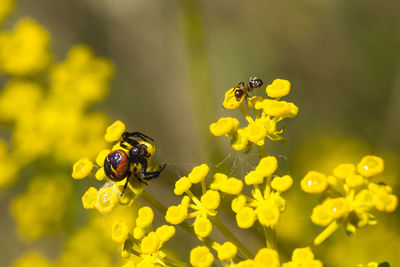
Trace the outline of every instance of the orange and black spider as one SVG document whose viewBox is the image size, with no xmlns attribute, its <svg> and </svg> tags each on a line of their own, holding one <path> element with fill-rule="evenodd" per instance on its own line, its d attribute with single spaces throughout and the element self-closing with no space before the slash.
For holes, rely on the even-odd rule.
<svg viewBox="0 0 400 267">
<path fill-rule="evenodd" d="M 127 177 L 122 194 L 123 194 L 127 186 L 130 177 L 133 173 L 141 182 L 146 183 L 142 180 L 149 180 L 157 178 L 164 169 L 166 165 L 160 166 L 160 170 L 149 172 L 147 170 L 147 160 L 151 155 L 148 151 L 146 145 L 131 138 L 138 138 L 144 141 L 148 142 L 148 139 L 154 142 L 153 139 L 139 132 L 123 132 L 122 137 L 123 141 L 120 142 L 120 146 L 128 150 L 127 154 L 123 149 L 115 150 L 109 153 L 105 159 L 104 164 L 104 170 L 107 177 L 114 181 L 120 181 Z M 137 177 L 135 173 L 137 164 L 141 164 L 141 177 Z M 129 148 L 125 143 L 130 144 Z M 131 171 L 131 166 L 135 167 Z"/>
</svg>

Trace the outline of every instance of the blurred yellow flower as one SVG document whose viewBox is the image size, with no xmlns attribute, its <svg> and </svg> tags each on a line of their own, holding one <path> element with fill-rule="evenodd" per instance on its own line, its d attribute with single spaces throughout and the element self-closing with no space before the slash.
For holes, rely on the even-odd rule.
<svg viewBox="0 0 400 267">
<path fill-rule="evenodd" d="M 19 20 L 13 31 L 9 32 L 0 32 L 0 70 L 8 74 L 19 76 L 21 76 L 43 71 L 50 64 L 52 56 L 49 51 L 49 46 L 50 36 L 46 29 L 40 25 L 31 18 L 24 18 Z"/>
</svg>

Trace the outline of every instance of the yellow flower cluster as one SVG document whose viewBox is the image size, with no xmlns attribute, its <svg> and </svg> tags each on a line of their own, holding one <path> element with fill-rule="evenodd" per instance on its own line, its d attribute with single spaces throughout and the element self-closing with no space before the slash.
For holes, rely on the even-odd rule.
<svg viewBox="0 0 400 267">
<path fill-rule="evenodd" d="M 46 29 L 42 27 L 31 18 L 22 18 L 16 25 L 13 31 L 8 32 L 4 31 L 0 33 L 0 70 L 10 75 L 22 76 L 36 73 L 44 71 L 49 66 L 52 57 L 49 48 L 50 37 Z"/>
<path fill-rule="evenodd" d="M 136 266 L 140 267 L 151 266 L 164 266 L 175 259 L 169 257 L 161 250 L 164 243 L 166 242 L 175 235 L 175 226 L 163 225 L 159 227 L 154 231 L 152 231 L 152 224 L 154 217 L 154 213 L 150 207 L 145 206 L 139 209 L 137 218 L 136 219 L 136 225 L 133 231 L 133 238 L 126 238 L 123 248 L 124 257 L 128 258 L 130 255 L 129 250 L 135 255 L 139 256 L 139 258 L 135 258 L 128 261 L 125 266 Z"/>
<path fill-rule="evenodd" d="M 49 36 L 46 30 L 32 19 L 22 19 L 18 22 L 14 32 L 0 32 L 0 70 L 12 76 L 0 93 L 0 121 L 11 124 L 13 128 L 12 136 L 13 150 L 1 149 L 0 157 L 5 159 L 4 150 L 11 163 L 0 167 L 0 187 L 8 185 L 15 181 L 19 170 L 37 159 L 44 157 L 52 157 L 59 164 L 69 164 L 81 155 L 89 153 L 91 157 L 93 152 L 105 145 L 105 141 L 101 137 L 108 120 L 107 116 L 102 113 L 87 111 L 90 105 L 102 100 L 108 92 L 108 83 L 112 76 L 113 66 L 108 60 L 95 57 L 89 47 L 81 45 L 75 46 L 68 52 L 68 56 L 65 61 L 55 65 L 50 65 L 50 51 L 48 50 Z M 48 88 L 41 82 L 27 76 L 34 72 L 49 71 L 49 84 Z"/>
<path fill-rule="evenodd" d="M 41 253 L 37 251 L 28 251 L 21 255 L 19 259 L 15 261 L 12 267 L 29 267 L 31 266 L 46 267 L 92 266 L 107 267 L 114 267 L 121 266 L 121 260 L 116 260 L 115 255 L 115 247 L 106 230 L 107 221 L 103 219 L 105 218 L 98 216 L 92 216 L 87 225 L 78 229 L 71 234 L 63 249 L 58 259 L 51 260 Z M 127 218 L 127 210 L 124 210 L 124 218 Z"/>
<path fill-rule="evenodd" d="M 116 260 L 115 245 L 111 240 L 108 230 L 108 221 L 102 216 L 96 215 L 91 217 L 88 224 L 74 232 L 70 237 L 62 251 L 60 257 L 54 262 L 52 266 L 57 267 L 82 266 L 95 266 L 104 267 L 121 266 L 121 260 Z M 123 215 L 126 220 L 130 216 L 127 210 L 123 210 Z M 111 221 L 119 219 L 111 218 Z"/>
<path fill-rule="evenodd" d="M 38 251 L 33 250 L 31 251 L 26 252 L 10 267 L 29 267 L 33 266 L 40 267 L 51 267 L 52 265 L 50 261 L 40 252 Z"/>
<path fill-rule="evenodd" d="M 293 180 L 289 175 L 272 177 L 273 174 L 278 166 L 276 158 L 272 156 L 268 156 L 263 158 L 262 158 L 256 168 L 248 173 L 244 178 L 245 182 L 248 186 L 253 186 L 253 190 L 251 190 L 251 197 L 241 194 L 234 198 L 231 205 L 232 209 L 236 214 L 236 218 L 238 226 L 244 229 L 252 227 L 255 221 L 257 220 L 264 226 L 273 228 L 277 224 L 281 214 L 286 208 L 286 200 L 280 196 L 281 193 L 287 190 L 291 187 Z M 265 188 L 261 190 L 260 185 L 265 184 Z M 218 180 L 222 179 L 218 177 Z"/>
<path fill-rule="evenodd" d="M 236 254 L 236 248 L 229 242 L 227 242 L 222 245 L 218 245 L 217 247 L 213 248 L 217 250 L 219 259 L 223 260 L 224 256 L 230 260 L 225 260 L 226 266 L 251 267 L 279 267 L 280 265 L 279 256 L 276 250 L 268 248 L 261 248 L 257 253 L 254 259 L 248 259 L 240 261 L 237 263 L 233 263 L 232 259 L 234 255 L 232 254 Z M 198 246 L 191 250 L 190 257 L 190 262 L 192 266 L 197 267 L 210 267 L 214 260 L 214 257 L 207 246 Z"/>
<path fill-rule="evenodd" d="M 225 174 L 219 173 L 214 174 L 213 179 L 208 189 L 205 179 L 209 171 L 209 167 L 205 164 L 194 167 L 188 175 L 181 178 L 175 183 L 175 194 L 180 195 L 185 194 L 180 204 L 176 206 L 170 206 L 165 214 L 166 221 L 172 224 L 181 224 L 185 219 L 195 218 L 193 225 L 194 232 L 201 241 L 212 233 L 213 224 L 220 228 L 219 219 L 216 217 L 221 197 L 219 192 L 236 196 L 232 202 L 232 208 L 236 215 L 237 223 L 240 228 L 248 228 L 252 226 L 257 219 L 263 225 L 269 227 L 274 227 L 277 223 L 279 219 L 280 213 L 284 211 L 286 204 L 285 200 L 279 194 L 289 189 L 293 182 L 291 177 L 287 175 L 280 177 L 271 178 L 277 167 L 277 161 L 275 157 L 269 156 L 261 159 L 259 165 L 244 178 L 246 184 L 253 186 L 252 197 L 246 196 L 242 191 L 244 185 L 242 180 L 232 177 L 228 178 Z M 193 249 L 191 253 L 191 264 L 195 266 L 210 266 L 214 259 L 213 255 L 206 246 L 200 246 Z M 230 242 L 226 242 L 221 245 L 214 241 L 212 247 L 218 254 L 219 259 L 228 263 L 236 254 L 238 249 L 234 243 Z M 201 183 L 202 195 L 199 199 L 190 189 L 195 183 Z M 273 252 L 275 256 L 277 264 L 259 265 L 260 266 L 279 266 L 279 259 L 276 251 L 264 249 L 269 253 Z M 270 259 L 269 256 L 256 256 L 255 260 L 251 260 L 252 264 L 260 258 Z M 259 185 L 264 183 L 265 179 L 265 190 L 261 191 Z M 189 208 L 193 209 L 193 212 L 189 212 Z M 265 262 L 276 262 L 270 260 Z M 265 252 L 258 252 L 262 255 Z"/>
<path fill-rule="evenodd" d="M 220 136 L 224 135 L 230 137 L 232 147 L 236 150 L 242 150 L 246 148 L 250 148 L 255 144 L 259 146 L 264 146 L 265 136 L 274 141 L 282 141 L 286 140 L 281 135 L 284 129 L 278 130 L 276 124 L 285 118 L 292 118 L 296 116 L 298 112 L 298 108 L 295 104 L 284 101 L 280 101 L 280 98 L 288 94 L 290 90 L 290 82 L 286 80 L 276 79 L 273 83 L 267 86 L 266 94 L 273 99 L 268 99 L 261 96 L 248 97 L 242 97 L 239 102 L 235 96 L 236 88 L 232 88 L 226 92 L 223 106 L 227 109 L 239 109 L 246 119 L 248 123 L 246 127 L 239 127 L 239 122 L 236 118 L 228 117 L 221 118 L 216 122 L 211 124 L 209 128 L 211 133 L 216 136 Z M 245 99 L 247 110 L 254 110 L 254 119 L 242 104 L 244 98 Z"/>
<path fill-rule="evenodd" d="M 10 186 L 21 175 L 28 186 L 26 191 L 16 196 L 10 203 L 10 211 L 22 239 L 35 240 L 46 235 L 74 231 L 59 259 L 54 262 L 36 251 L 24 253 L 14 266 L 61 266 L 120 266 L 120 262 L 116 261 L 113 242 L 104 229 L 104 218 L 92 220 L 88 225 L 75 232 L 72 228 L 72 198 L 73 188 L 71 179 L 62 174 L 71 163 L 81 156 L 96 157 L 96 151 L 105 146 L 104 131 L 108 123 L 108 117 L 103 113 L 91 111 L 91 106 L 97 102 L 102 101 L 108 93 L 108 85 L 113 73 L 113 65 L 109 60 L 96 57 L 89 47 L 82 45 L 75 46 L 70 49 L 65 61 L 54 63 L 49 32 L 32 18 L 26 17 L 17 20 L 13 27 L 0 29 L 0 72 L 4 87 L 0 91 L 0 123 L 6 124 L 10 132 L 9 136 L 10 144 L 0 139 L 0 187 Z M 14 0 L 0 0 L 0 25 L 14 6 Z M 20 171 L 29 165 L 29 171 Z M 126 213 L 124 220 L 131 214 Z"/>
<path fill-rule="evenodd" d="M 11 212 L 17 224 L 19 232 L 24 237 L 30 239 L 38 239 L 44 235 L 53 233 L 59 231 L 64 225 L 67 214 L 67 207 L 71 197 L 72 189 L 72 184 L 68 177 L 62 176 L 58 177 L 51 176 L 47 177 L 36 177 L 29 185 L 27 192 L 19 195 L 11 202 Z"/>
<path fill-rule="evenodd" d="M 212 224 L 209 218 L 216 215 L 220 202 L 220 196 L 219 192 L 211 189 L 207 190 L 205 179 L 209 171 L 209 167 L 205 164 L 203 164 L 193 168 L 193 169 L 189 175 L 181 178 L 175 183 L 174 194 L 179 195 L 186 193 L 179 205 L 175 206 L 170 206 L 167 211 L 165 217 L 166 221 L 172 224 L 181 224 L 185 219 L 196 218 L 193 224 L 195 234 L 200 238 L 204 238 L 210 235 L 212 231 Z M 192 184 L 201 183 L 202 187 L 203 193 L 200 199 L 193 194 L 190 189 Z M 188 208 L 194 209 L 194 212 L 189 213 Z"/>
<path fill-rule="evenodd" d="M 376 220 L 371 211 L 375 209 L 382 212 L 392 212 L 396 209 L 398 202 L 397 196 L 392 193 L 392 188 L 388 185 L 372 182 L 374 177 L 382 172 L 384 168 L 384 163 L 382 158 L 375 156 L 367 155 L 356 166 L 353 164 L 341 164 L 333 170 L 333 175 L 327 176 L 316 171 L 309 171 L 301 181 L 301 186 L 302 190 L 308 193 L 322 193 L 324 201 L 313 209 L 311 219 L 313 223 L 322 226 L 327 226 L 325 230 L 314 240 L 314 244 L 319 244 L 324 241 L 327 237 L 341 225 L 344 225 L 345 229 L 348 234 L 354 234 L 357 228 L 367 225 L 371 225 L 376 224 Z"/>
</svg>

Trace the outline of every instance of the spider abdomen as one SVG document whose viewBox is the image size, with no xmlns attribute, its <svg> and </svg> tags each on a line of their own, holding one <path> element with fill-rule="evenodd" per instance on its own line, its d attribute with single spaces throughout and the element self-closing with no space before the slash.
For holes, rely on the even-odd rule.
<svg viewBox="0 0 400 267">
<path fill-rule="evenodd" d="M 104 170 L 106 174 L 111 180 L 116 181 L 120 181 L 124 179 L 127 175 L 129 171 L 129 159 L 125 151 L 118 149 L 120 150 L 115 150 L 109 153 L 106 158 L 104 162 Z"/>
</svg>

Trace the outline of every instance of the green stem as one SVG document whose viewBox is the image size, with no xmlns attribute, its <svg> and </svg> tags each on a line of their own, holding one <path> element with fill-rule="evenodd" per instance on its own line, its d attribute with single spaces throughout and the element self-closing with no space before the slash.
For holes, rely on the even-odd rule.
<svg viewBox="0 0 400 267">
<path fill-rule="evenodd" d="M 166 214 L 167 208 L 160 202 L 156 199 L 150 194 L 145 190 L 144 189 L 140 196 L 145 202 L 152 206 L 162 214 Z"/>
<path fill-rule="evenodd" d="M 333 221 L 330 225 L 325 228 L 324 231 L 319 234 L 314 240 L 314 244 L 317 245 L 321 244 L 322 242 L 328 238 L 331 234 L 337 230 L 340 225 L 335 221 Z"/>
<path fill-rule="evenodd" d="M 267 154 L 266 149 L 266 144 L 264 143 L 263 145 L 259 146 L 257 146 L 259 159 L 261 160 L 264 156 L 265 158 Z"/>
<path fill-rule="evenodd" d="M 254 257 L 246 247 L 236 238 L 224 224 L 220 221 L 218 217 L 214 216 L 210 216 L 209 218 L 214 225 L 223 233 L 228 240 L 234 244 L 235 244 L 238 249 L 242 254 L 244 256 L 248 259 L 253 259 L 253 257 Z"/>
<path fill-rule="evenodd" d="M 264 231 L 266 239 L 266 244 L 267 248 L 271 248 L 272 249 L 277 250 L 277 243 L 275 229 L 270 227 L 263 226 Z"/>
<path fill-rule="evenodd" d="M 202 10 L 202 1 L 196 0 L 180 0 L 178 3 L 181 10 L 181 29 L 182 37 L 185 49 L 187 68 L 186 68 L 190 84 L 188 88 L 191 92 L 194 111 L 197 117 L 196 122 L 197 128 L 205 144 L 200 147 L 204 156 L 208 157 L 213 162 L 217 162 L 222 156 L 218 148 L 217 139 L 209 133 L 209 126 L 210 122 L 214 121 L 217 113 L 216 109 L 217 105 L 216 98 L 212 79 L 212 75 L 207 47 L 206 45 L 207 41 L 204 26 L 204 20 Z"/>
<path fill-rule="evenodd" d="M 163 261 L 164 262 L 168 265 L 166 266 L 172 266 L 181 267 L 181 266 L 185 267 L 189 267 L 192 266 L 188 264 L 174 258 L 165 254 L 165 258 L 164 256 Z M 164 253 L 163 251 L 162 253 Z"/>
<path fill-rule="evenodd" d="M 244 107 L 242 103 L 240 106 L 239 104 L 239 110 L 248 122 L 250 123 L 254 122 L 253 118 L 251 116 Z"/>
</svg>

